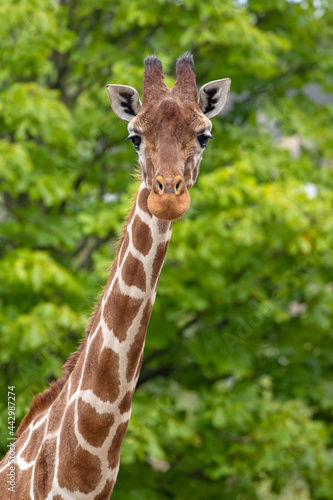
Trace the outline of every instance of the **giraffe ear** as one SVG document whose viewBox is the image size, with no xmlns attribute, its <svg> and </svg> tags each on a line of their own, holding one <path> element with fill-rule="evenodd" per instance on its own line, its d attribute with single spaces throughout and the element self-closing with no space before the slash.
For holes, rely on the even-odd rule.
<svg viewBox="0 0 333 500">
<path fill-rule="evenodd" d="M 231 79 L 226 77 L 225 79 L 217 80 L 210 82 L 206 84 L 200 89 L 199 94 L 199 106 L 201 110 L 208 119 L 212 118 L 221 113 L 228 100 L 230 91 Z"/>
<path fill-rule="evenodd" d="M 137 90 L 131 87 L 123 85 L 114 85 L 110 84 L 106 86 L 111 106 L 116 115 L 121 119 L 128 122 L 132 120 L 139 112 L 142 104 Z"/>
</svg>

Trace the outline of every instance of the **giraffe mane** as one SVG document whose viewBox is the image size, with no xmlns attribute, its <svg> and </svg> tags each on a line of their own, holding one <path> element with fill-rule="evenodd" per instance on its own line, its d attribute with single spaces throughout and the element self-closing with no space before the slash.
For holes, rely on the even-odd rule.
<svg viewBox="0 0 333 500">
<path fill-rule="evenodd" d="M 86 338 L 81 341 L 77 351 L 73 352 L 62 367 L 62 376 L 57 380 L 50 383 L 48 388 L 34 397 L 28 412 L 22 421 L 16 433 L 16 438 L 18 438 L 26 429 L 37 415 L 48 409 L 58 396 L 66 383 L 76 364 L 83 349 L 84 349 L 86 342 Z"/>
</svg>

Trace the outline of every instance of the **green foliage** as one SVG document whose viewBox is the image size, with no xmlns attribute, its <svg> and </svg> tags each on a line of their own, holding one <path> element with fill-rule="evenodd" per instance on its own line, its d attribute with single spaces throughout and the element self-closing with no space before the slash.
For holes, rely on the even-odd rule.
<svg viewBox="0 0 333 500">
<path fill-rule="evenodd" d="M 18 422 L 26 412 L 33 395 L 45 388 L 47 381 L 59 376 L 64 359 L 76 348 L 95 300 L 106 279 L 120 227 L 136 185 L 131 180 L 136 155 L 125 141 L 126 129 L 111 112 L 104 86 L 108 83 L 122 83 L 142 89 L 143 57 L 156 52 L 164 64 L 167 85 L 174 84 L 174 60 L 189 48 L 195 56 L 198 85 L 229 75 L 236 97 L 223 117 L 214 119 L 214 141 L 206 150 L 198 183 L 192 190 L 192 207 L 182 221 L 176 222 L 148 332 L 144 363 L 122 452 L 122 464 L 113 497 L 120 500 L 190 499 L 195 500 L 330 500 L 333 496 L 333 436 L 330 424 L 333 414 L 332 256 L 333 220 L 332 210 L 333 166 L 332 104 L 316 100 L 307 84 L 319 84 L 324 94 L 333 92 L 333 11 L 331 0 L 311 1 L 262 0 L 211 2 L 195 0 L 165 1 L 92 1 L 3 0 L 0 6 L 0 255 L 0 356 L 2 376 L 0 391 L 0 429 L 2 452 L 6 450 L 7 422 L 7 385 L 16 385 Z"/>
</svg>

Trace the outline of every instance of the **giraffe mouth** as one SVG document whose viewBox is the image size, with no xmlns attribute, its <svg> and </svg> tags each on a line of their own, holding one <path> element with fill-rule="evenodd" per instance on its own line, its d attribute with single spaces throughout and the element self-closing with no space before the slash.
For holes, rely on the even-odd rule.
<svg viewBox="0 0 333 500">
<path fill-rule="evenodd" d="M 190 197 L 187 188 L 183 193 L 179 195 L 168 193 L 157 194 L 152 190 L 148 198 L 148 208 L 151 213 L 155 216 L 162 220 L 171 221 L 176 220 L 180 218 L 186 213 L 190 206 Z"/>
</svg>

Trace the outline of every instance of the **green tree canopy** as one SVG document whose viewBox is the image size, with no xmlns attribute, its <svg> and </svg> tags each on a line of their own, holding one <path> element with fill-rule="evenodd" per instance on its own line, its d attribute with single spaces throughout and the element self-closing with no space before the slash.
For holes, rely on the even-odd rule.
<svg viewBox="0 0 333 500">
<path fill-rule="evenodd" d="M 0 430 L 2 452 L 6 450 L 7 422 L 7 386 L 16 386 L 16 419 L 24 417 L 33 396 L 61 373 L 61 366 L 81 338 L 95 298 L 105 283 L 120 227 L 137 184 L 131 179 L 136 155 L 125 139 L 126 123 L 120 123 L 110 110 L 105 85 L 110 82 L 131 85 L 142 91 L 143 57 L 154 52 L 162 59 L 168 86 L 175 82 L 174 65 L 177 57 L 190 48 L 195 58 L 198 85 L 231 76 L 233 93 L 228 108 L 213 124 L 214 141 L 205 152 L 199 179 L 192 191 L 192 207 L 183 220 L 175 223 L 149 329 L 142 372 L 122 453 L 122 464 L 113 497 L 119 500 L 187 499 L 196 500 L 330 500 L 333 496 L 333 370 L 333 269 L 332 265 L 333 109 L 333 6 L 331 0 L 263 0 L 202 2 L 198 0 L 119 1 L 91 0 L 2 0 L 0 6 L 0 356 L 2 379 L 0 390 Z"/>
</svg>

